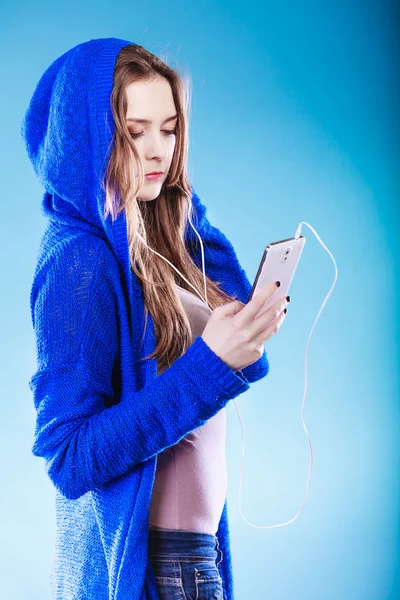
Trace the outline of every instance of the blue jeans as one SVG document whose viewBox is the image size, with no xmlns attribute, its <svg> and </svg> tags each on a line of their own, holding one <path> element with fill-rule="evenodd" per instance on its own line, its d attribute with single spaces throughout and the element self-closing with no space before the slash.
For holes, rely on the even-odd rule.
<svg viewBox="0 0 400 600">
<path fill-rule="evenodd" d="M 223 593 L 222 580 L 217 565 L 223 560 L 223 552 L 219 549 L 217 537 L 211 534 L 177 530 L 160 530 L 149 528 L 149 556 L 155 576 L 158 593 L 160 600 L 223 600 Z"/>
</svg>

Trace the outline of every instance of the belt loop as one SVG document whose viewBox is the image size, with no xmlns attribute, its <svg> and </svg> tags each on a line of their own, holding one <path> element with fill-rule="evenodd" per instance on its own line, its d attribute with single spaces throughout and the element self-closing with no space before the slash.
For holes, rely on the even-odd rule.
<svg viewBox="0 0 400 600">
<path fill-rule="evenodd" d="M 219 563 L 222 562 L 223 558 L 223 553 L 221 549 L 219 547 L 218 540 L 217 536 L 215 536 L 216 544 L 214 549 L 215 549 L 220 553 L 220 557 L 218 561 L 217 559 L 216 565 L 218 566 Z"/>
</svg>

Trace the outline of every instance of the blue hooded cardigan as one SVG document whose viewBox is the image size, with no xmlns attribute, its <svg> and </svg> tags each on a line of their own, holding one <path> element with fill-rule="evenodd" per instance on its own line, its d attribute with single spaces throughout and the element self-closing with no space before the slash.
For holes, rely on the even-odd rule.
<svg viewBox="0 0 400 600">
<path fill-rule="evenodd" d="M 144 300 L 141 288 L 130 266 L 126 216 L 123 210 L 115 221 L 103 217 L 105 195 L 100 184 L 110 154 L 114 128 L 110 103 L 115 62 L 120 49 L 131 42 L 113 37 L 83 42 L 57 58 L 42 75 L 34 91 L 21 125 L 21 134 L 34 169 L 43 186 L 42 212 L 48 219 L 39 249 L 30 298 L 31 317 L 36 339 L 37 369 L 29 381 L 37 414 L 32 454 L 43 458 L 46 471 L 55 488 L 56 530 L 50 581 L 55 600 L 158 600 L 155 578 L 148 556 L 148 514 L 158 453 L 175 444 L 194 429 L 204 424 L 229 402 L 270 371 L 265 350 L 258 361 L 235 372 L 210 349 L 200 336 L 164 373 L 157 377 L 157 359 L 139 361 L 155 349 L 154 325 L 150 313 L 144 337 Z M 245 304 L 252 287 L 230 242 L 220 230 L 210 224 L 204 206 L 192 187 L 193 223 L 203 240 L 206 274 Z M 223 582 L 224 600 L 234 599 L 227 505 L 226 501 L 216 535 L 224 558 L 218 566 Z M 201 249 L 196 235 L 188 223 L 184 239 L 193 261 L 201 268 Z"/>
</svg>

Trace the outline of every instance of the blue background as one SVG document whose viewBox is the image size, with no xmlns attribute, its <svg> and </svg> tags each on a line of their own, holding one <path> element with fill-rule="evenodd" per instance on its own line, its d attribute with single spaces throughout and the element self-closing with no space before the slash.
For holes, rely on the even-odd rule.
<svg viewBox="0 0 400 600">
<path fill-rule="evenodd" d="M 315 327 L 309 348 L 308 389 L 303 415 L 313 446 L 314 460 L 306 505 L 300 516 L 287 526 L 259 530 L 245 523 L 238 509 L 242 432 L 234 404 L 228 404 L 228 496 L 236 599 L 287 600 L 393 600 L 400 597 L 399 560 L 399 321 L 398 317 L 399 203 L 399 3 L 384 0 L 299 2 L 218 2 L 78 1 L 64 3 L 14 1 L 1 9 L 1 91 L 2 271 L 1 318 L 2 412 L 0 442 L 2 493 L 0 499 L 1 528 L 0 563 L 3 599 L 12 600 L 50 600 L 49 575 L 55 527 L 54 492 L 41 460 L 30 454 L 36 417 L 28 381 L 36 368 L 35 341 L 29 313 L 29 295 L 40 239 L 46 223 L 40 208 L 43 190 L 33 171 L 19 135 L 20 124 L 37 81 L 53 60 L 75 44 L 95 37 L 120 37 L 140 44 L 191 75 L 193 85 L 189 166 L 191 181 L 207 208 L 209 219 L 227 235 L 250 279 L 254 278 L 265 244 L 294 235 L 300 221 L 310 222 L 334 256 L 339 272 L 337 283 Z M 310 455 L 300 413 L 305 381 L 305 352 L 310 329 L 334 279 L 334 264 L 307 226 L 302 228 L 307 242 L 292 285 L 288 315 L 279 333 L 266 343 L 271 372 L 236 401 L 245 426 L 245 464 L 241 511 L 253 525 L 272 526 L 293 520 L 304 502 Z"/>
</svg>

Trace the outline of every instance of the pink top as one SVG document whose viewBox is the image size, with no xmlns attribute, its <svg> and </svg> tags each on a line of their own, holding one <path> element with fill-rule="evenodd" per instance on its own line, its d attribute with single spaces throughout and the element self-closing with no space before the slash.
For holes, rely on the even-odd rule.
<svg viewBox="0 0 400 600">
<path fill-rule="evenodd" d="M 204 424 L 191 432 L 177 444 L 166 449 L 157 455 L 157 464 L 149 514 L 149 528 L 160 529 L 185 530 L 216 535 L 227 492 L 227 479 L 225 446 L 226 442 L 226 406 Z M 177 285 L 181 301 L 192 327 L 193 336 L 201 335 L 210 315 L 211 311 L 195 292 L 189 292 Z M 160 368 L 157 374 L 161 374 Z"/>
</svg>

